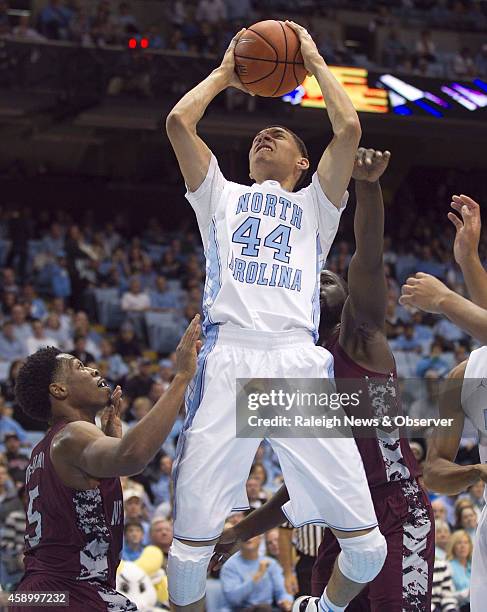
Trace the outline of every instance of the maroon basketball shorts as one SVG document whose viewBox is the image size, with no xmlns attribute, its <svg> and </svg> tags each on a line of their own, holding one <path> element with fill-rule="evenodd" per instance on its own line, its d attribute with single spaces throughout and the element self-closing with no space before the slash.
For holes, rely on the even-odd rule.
<svg viewBox="0 0 487 612">
<path fill-rule="evenodd" d="M 388 551 L 385 563 L 380 573 L 347 607 L 347 612 L 423 612 L 431 609 L 431 593 L 434 559 L 434 520 L 430 502 L 424 490 L 415 480 L 405 480 L 390 483 L 372 490 L 372 497 L 379 524 L 380 530 L 386 539 Z M 312 575 L 312 596 L 320 596 L 329 580 L 337 557 L 341 550 L 337 539 L 328 528 L 320 547 Z"/>
<path fill-rule="evenodd" d="M 85 581 L 67 580 L 62 578 L 44 574 L 32 574 L 24 577 L 17 588 L 15 593 L 49 592 L 69 592 L 69 607 L 51 606 L 36 607 L 24 605 L 9 607 L 8 610 L 14 612 L 39 612 L 39 610 L 53 612 L 61 612 L 65 610 L 71 612 L 130 612 L 138 610 L 135 604 L 107 584 L 94 581 Z"/>
</svg>

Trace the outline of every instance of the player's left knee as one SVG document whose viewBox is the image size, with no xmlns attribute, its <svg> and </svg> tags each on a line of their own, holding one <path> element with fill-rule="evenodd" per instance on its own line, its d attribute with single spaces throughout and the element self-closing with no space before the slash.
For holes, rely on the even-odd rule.
<svg viewBox="0 0 487 612">
<path fill-rule="evenodd" d="M 338 566 L 342 574 L 350 580 L 359 583 L 367 583 L 373 580 L 380 572 L 384 564 L 387 554 L 387 544 L 385 539 L 377 526 L 365 535 L 344 539 L 338 539 L 342 550 L 338 558 Z"/>
<path fill-rule="evenodd" d="M 168 578 L 169 596 L 172 603 L 178 606 L 186 606 L 199 601 L 204 597 L 206 586 L 206 577 L 208 565 L 215 547 L 215 545 L 190 546 L 176 539 L 173 539 L 168 558 L 167 572 Z"/>
</svg>

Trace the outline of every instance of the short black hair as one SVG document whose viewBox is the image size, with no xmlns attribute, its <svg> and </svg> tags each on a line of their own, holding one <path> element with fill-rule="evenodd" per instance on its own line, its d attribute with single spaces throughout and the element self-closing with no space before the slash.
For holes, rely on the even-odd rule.
<svg viewBox="0 0 487 612">
<path fill-rule="evenodd" d="M 49 388 L 59 367 L 60 363 L 57 356 L 63 352 L 56 348 L 52 347 L 42 348 L 38 350 L 33 354 L 29 356 L 21 368 L 17 377 L 15 389 L 16 400 L 25 414 L 34 419 L 45 422 L 50 420 L 51 414 L 51 406 Z"/>
<path fill-rule="evenodd" d="M 307 148 L 303 140 L 294 132 L 288 128 L 284 126 L 280 125 L 271 126 L 280 128 L 284 130 L 291 135 L 300 152 L 301 156 L 309 161 L 309 156 Z M 301 173 L 300 177 L 294 187 L 295 190 L 302 184 L 308 173 L 308 169 L 304 169 Z"/>
</svg>

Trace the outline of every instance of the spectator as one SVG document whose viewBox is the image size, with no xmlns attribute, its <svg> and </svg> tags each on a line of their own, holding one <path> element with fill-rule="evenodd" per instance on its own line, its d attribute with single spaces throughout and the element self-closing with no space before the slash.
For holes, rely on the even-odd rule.
<svg viewBox="0 0 487 612">
<path fill-rule="evenodd" d="M 127 375 L 130 370 L 119 354 L 114 352 L 114 347 L 112 342 L 108 338 L 103 338 L 100 344 L 100 359 L 104 360 L 108 365 L 108 378 L 113 381 L 119 382 Z"/>
<path fill-rule="evenodd" d="M 157 546 L 162 552 L 164 556 L 163 567 L 166 568 L 167 564 L 167 559 L 169 551 L 173 538 L 173 529 L 172 522 L 168 519 L 156 517 L 152 520 L 150 530 L 150 544 Z"/>
<path fill-rule="evenodd" d="M 446 559 L 447 549 L 451 534 L 450 528 L 448 524 L 445 520 L 439 519 L 435 519 L 435 557 L 439 559 Z"/>
<path fill-rule="evenodd" d="M 47 347 L 52 346 L 59 348 L 58 344 L 54 338 L 46 335 L 42 322 L 38 320 L 34 320 L 31 325 L 32 333 L 26 340 L 26 347 L 28 355 L 35 353 L 38 349 Z"/>
<path fill-rule="evenodd" d="M 143 544 L 146 545 L 149 543 L 149 524 L 147 520 L 147 515 L 142 494 L 138 488 L 131 488 L 124 490 L 123 494 L 125 517 L 125 523 L 136 521 L 141 524 L 143 531 Z"/>
<path fill-rule="evenodd" d="M 442 356 L 442 345 L 438 342 L 434 342 L 431 346 L 429 355 L 422 358 L 417 366 L 417 376 L 423 378 L 428 378 L 433 379 L 442 377 L 446 375 L 450 369 L 449 365 Z"/>
<path fill-rule="evenodd" d="M 163 455 L 159 461 L 159 470 L 156 476 L 157 480 L 151 484 L 151 488 L 154 498 L 154 504 L 158 506 L 163 503 L 167 503 L 171 501 L 171 483 L 172 459 L 167 455 Z"/>
<path fill-rule="evenodd" d="M 114 27 L 120 38 L 123 40 L 124 36 L 136 34 L 140 31 L 135 16 L 131 13 L 129 4 L 126 2 L 120 2 L 118 9 L 118 15 L 113 18 Z"/>
<path fill-rule="evenodd" d="M 0 507 L 9 499 L 15 496 L 15 488 L 9 476 L 7 468 L 5 465 L 0 464 Z"/>
<path fill-rule="evenodd" d="M 43 36 L 33 28 L 31 26 L 30 21 L 30 17 L 27 15 L 21 15 L 17 26 L 13 28 L 12 34 L 16 37 L 33 42 L 46 40 L 44 36 Z"/>
<path fill-rule="evenodd" d="M 155 290 L 150 295 L 150 302 L 151 310 L 162 312 L 173 311 L 177 311 L 181 306 L 180 301 L 175 293 L 168 288 L 167 279 L 163 276 L 157 276 L 155 284 Z"/>
<path fill-rule="evenodd" d="M 52 294 L 57 298 L 68 299 L 72 293 L 71 278 L 68 269 L 68 265 L 65 252 L 60 250 L 57 254 L 56 260 L 49 267 L 49 275 L 51 284 Z"/>
<path fill-rule="evenodd" d="M 4 397 L 0 394 L 0 440 L 3 440 L 8 434 L 15 434 L 21 442 L 25 442 L 27 439 L 27 435 L 23 427 L 14 419 L 8 414 L 9 410 Z"/>
<path fill-rule="evenodd" d="M 71 10 L 66 7 L 61 0 L 49 0 L 48 4 L 41 10 L 38 19 L 37 28 L 40 33 L 48 39 L 65 40 L 69 40 L 70 24 L 73 15 Z"/>
<path fill-rule="evenodd" d="M 416 44 L 416 54 L 419 59 L 423 58 L 428 62 L 436 62 L 436 48 L 429 30 L 423 30 L 420 35 L 420 37 Z"/>
<path fill-rule="evenodd" d="M 226 12 L 226 17 L 236 31 L 236 24 L 244 23 L 250 23 L 252 20 L 252 15 L 253 13 L 251 0 L 225 0 Z"/>
<path fill-rule="evenodd" d="M 1 533 L 0 546 L 0 572 L 2 575 L 2 583 L 10 589 L 14 590 L 22 577 L 24 570 L 23 559 L 24 541 L 26 525 L 26 519 L 24 507 L 11 510 L 6 516 Z M 25 486 L 19 490 L 19 497 L 24 498 Z M 22 503 L 25 507 L 25 498 Z"/>
<path fill-rule="evenodd" d="M 432 604 L 431 608 L 432 612 L 458 612 L 457 599 L 454 595 L 452 578 L 450 568 L 448 563 L 445 559 L 435 558 L 433 573 L 432 596 Z"/>
<path fill-rule="evenodd" d="M 266 555 L 277 560 L 279 559 L 279 530 L 277 528 L 266 531 L 265 535 Z"/>
<path fill-rule="evenodd" d="M 85 365 L 96 362 L 94 355 L 87 351 L 87 337 L 83 335 L 77 335 L 74 339 L 74 347 L 71 352 L 73 356 L 80 360 Z"/>
<path fill-rule="evenodd" d="M 134 328 L 130 322 L 125 322 L 121 327 L 120 331 L 115 344 L 115 351 L 119 354 L 127 361 L 139 357 L 141 354 L 141 348 L 139 343 L 135 336 Z"/>
<path fill-rule="evenodd" d="M 10 317 L 12 313 L 13 308 L 17 302 L 17 297 L 15 293 L 9 292 L 4 292 L 3 294 L 1 308 L 1 313 L 6 317 Z"/>
<path fill-rule="evenodd" d="M 465 79 L 474 77 L 476 72 L 475 67 L 475 63 L 469 47 L 465 46 L 460 49 L 460 50 L 455 56 L 453 60 L 453 69 L 454 73 L 457 78 Z"/>
<path fill-rule="evenodd" d="M 487 77 L 487 43 L 484 43 L 481 48 L 476 57 L 475 61 L 476 69 L 480 77 Z"/>
<path fill-rule="evenodd" d="M 263 612 L 267 610 L 271 612 L 273 601 L 277 602 L 279 610 L 290 611 L 292 607 L 293 597 L 285 591 L 283 573 L 279 565 L 274 559 L 260 554 L 261 536 L 257 536 L 243 543 L 240 551 L 228 560 L 223 566 L 220 576 L 222 586 L 225 597 L 232 610 L 241 610 L 245 608 L 253 609 L 254 606 Z"/>
<path fill-rule="evenodd" d="M 478 518 L 480 518 L 480 515 L 485 505 L 485 483 L 481 480 L 480 480 L 473 484 L 467 489 L 468 493 L 466 497 L 472 504 L 477 514 Z"/>
<path fill-rule="evenodd" d="M 53 338 L 57 343 L 60 349 L 68 353 L 72 348 L 73 344 L 68 332 L 61 324 L 61 320 L 58 314 L 52 311 L 47 317 L 45 324 L 45 330 L 47 335 Z"/>
<path fill-rule="evenodd" d="M 133 277 L 130 282 L 129 289 L 122 297 L 121 308 L 126 312 L 143 312 L 150 309 L 150 298 L 147 292 L 142 290 L 140 279 L 136 277 Z"/>
<path fill-rule="evenodd" d="M 124 528 L 124 544 L 122 550 L 121 559 L 125 561 L 136 561 L 142 553 L 144 548 L 143 542 L 144 538 L 144 532 L 142 524 L 135 520 L 126 521 Z"/>
<path fill-rule="evenodd" d="M 2 291 L 6 293 L 11 293 L 17 295 L 19 292 L 19 287 L 16 280 L 15 273 L 13 269 L 8 267 L 3 269 L 2 276 Z"/>
<path fill-rule="evenodd" d="M 29 283 L 23 286 L 21 299 L 26 309 L 28 317 L 35 319 L 44 320 L 47 315 L 47 309 L 44 300 L 38 297 L 33 285 Z"/>
<path fill-rule="evenodd" d="M 11 30 L 11 24 L 9 14 L 9 6 L 6 0 L 0 0 L 0 35 L 4 35 L 8 34 Z"/>
<path fill-rule="evenodd" d="M 389 31 L 388 36 L 384 42 L 383 49 L 383 65 L 390 68 L 395 68 L 401 59 L 406 53 L 406 46 L 400 41 L 399 33 L 396 27 L 392 27 Z"/>
<path fill-rule="evenodd" d="M 391 346 L 393 350 L 399 350 L 409 352 L 415 352 L 420 353 L 422 350 L 422 345 L 416 333 L 416 327 L 412 324 L 406 324 L 403 328 L 403 333 L 399 335 L 396 339 L 391 342 Z"/>
<path fill-rule="evenodd" d="M 10 476 L 16 485 L 22 485 L 25 481 L 25 477 L 26 469 L 29 463 L 30 458 L 28 455 L 21 451 L 21 443 L 17 434 L 13 432 L 14 433 L 7 433 L 4 437 L 4 442 L 6 451 L 5 454 L 7 461 L 7 468 Z"/>
<path fill-rule="evenodd" d="M 152 363 L 150 359 L 145 358 L 140 361 L 139 371 L 128 378 L 125 383 L 125 392 L 127 397 L 134 398 L 141 396 L 147 396 L 154 381 L 152 374 Z"/>
<path fill-rule="evenodd" d="M 247 481 L 246 486 L 247 494 L 249 501 L 249 506 L 253 509 L 259 508 L 261 506 L 267 501 L 268 497 L 262 489 L 260 479 L 253 476 L 250 476 Z"/>
<path fill-rule="evenodd" d="M 460 500 L 456 503 L 459 504 L 456 510 L 456 519 L 457 517 L 456 530 L 465 530 L 473 541 L 478 524 L 477 514 L 471 504 L 468 500 Z"/>
<path fill-rule="evenodd" d="M 473 548 L 471 537 L 465 531 L 460 530 L 453 533 L 450 539 L 447 551 L 447 559 L 449 562 L 454 588 L 454 595 L 457 599 L 458 604 L 461 610 L 468 610 L 471 572 L 472 547 Z"/>
<path fill-rule="evenodd" d="M 149 413 L 152 407 L 152 404 L 148 397 L 141 396 L 136 398 L 133 402 L 131 411 L 134 417 L 135 421 L 134 423 L 131 423 L 131 426 L 135 425 L 138 422 Z"/>
<path fill-rule="evenodd" d="M 196 14 L 196 19 L 199 23 L 206 22 L 212 26 L 218 25 L 226 19 L 227 13 L 225 3 L 221 0 L 200 0 L 197 7 Z"/>
<path fill-rule="evenodd" d="M 15 336 L 15 331 L 14 324 L 8 320 L 3 323 L 2 330 L 0 337 L 0 361 L 7 361 L 11 362 L 20 359 L 22 359 L 27 356 L 25 345 Z"/>
</svg>

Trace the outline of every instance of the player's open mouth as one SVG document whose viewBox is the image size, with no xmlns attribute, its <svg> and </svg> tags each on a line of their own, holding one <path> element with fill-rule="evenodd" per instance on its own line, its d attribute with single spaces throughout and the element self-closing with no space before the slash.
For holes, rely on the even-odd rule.
<svg viewBox="0 0 487 612">
<path fill-rule="evenodd" d="M 105 379 L 101 378 L 100 378 L 97 384 L 98 387 L 103 388 L 109 388 L 107 383 Z"/>
<path fill-rule="evenodd" d="M 257 147 L 256 152 L 256 153 L 262 150 L 266 150 L 272 152 L 272 148 L 270 146 L 266 145 L 261 145 Z"/>
</svg>

